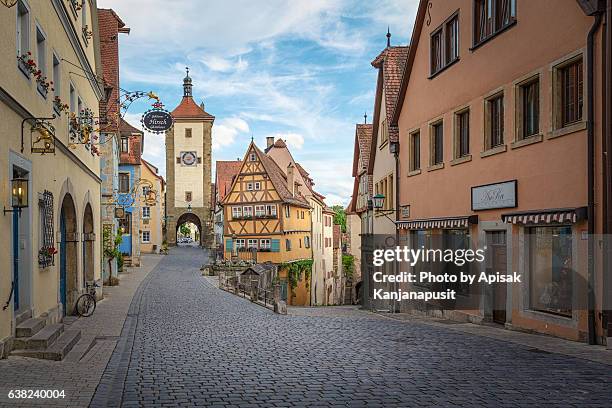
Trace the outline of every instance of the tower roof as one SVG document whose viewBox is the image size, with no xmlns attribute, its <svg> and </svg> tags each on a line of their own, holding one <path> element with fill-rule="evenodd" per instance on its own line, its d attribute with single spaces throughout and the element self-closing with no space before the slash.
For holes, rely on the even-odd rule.
<svg viewBox="0 0 612 408">
<path fill-rule="evenodd" d="M 172 112 L 172 116 L 176 119 L 198 119 L 211 122 L 214 121 L 215 117 L 206 112 L 203 108 L 203 102 L 200 106 L 193 100 L 192 93 L 192 79 L 189 75 L 189 69 L 187 66 L 186 71 L 186 75 L 183 81 L 184 94 L 181 102 Z"/>
</svg>

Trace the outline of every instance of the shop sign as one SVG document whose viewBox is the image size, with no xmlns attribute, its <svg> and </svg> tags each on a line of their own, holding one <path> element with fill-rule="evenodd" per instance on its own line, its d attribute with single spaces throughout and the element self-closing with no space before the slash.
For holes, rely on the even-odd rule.
<svg viewBox="0 0 612 408">
<path fill-rule="evenodd" d="M 517 180 L 513 180 L 504 182 L 485 185 L 477 186 L 471 188 L 471 206 L 473 211 L 506 208 L 512 208 L 517 207 Z"/>
<path fill-rule="evenodd" d="M 173 119 L 171 115 L 167 110 L 163 109 L 152 109 L 145 112 L 142 117 L 141 122 L 144 128 L 149 132 L 158 134 L 163 133 L 171 129 L 173 125 Z"/>
</svg>

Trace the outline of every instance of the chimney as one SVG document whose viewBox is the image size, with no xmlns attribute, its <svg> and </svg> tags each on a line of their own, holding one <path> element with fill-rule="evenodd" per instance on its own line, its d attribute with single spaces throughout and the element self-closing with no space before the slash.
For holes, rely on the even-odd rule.
<svg viewBox="0 0 612 408">
<path fill-rule="evenodd" d="M 274 137 L 272 136 L 268 136 L 270 137 L 266 137 L 267 144 L 267 148 L 270 148 L 274 143 Z"/>
<path fill-rule="evenodd" d="M 295 188 L 294 167 L 291 161 L 287 167 L 287 186 L 293 197 L 296 193 Z"/>
</svg>

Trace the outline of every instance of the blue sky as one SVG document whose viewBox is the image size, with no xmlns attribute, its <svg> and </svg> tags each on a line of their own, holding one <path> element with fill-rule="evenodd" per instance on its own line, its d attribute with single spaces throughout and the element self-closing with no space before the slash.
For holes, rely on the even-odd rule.
<svg viewBox="0 0 612 408">
<path fill-rule="evenodd" d="M 185 67 L 189 65 L 194 83 L 194 100 L 205 103 L 206 111 L 216 116 L 213 132 L 213 160 L 232 160 L 242 158 L 252 135 L 259 146 L 263 148 L 267 136 L 281 137 L 287 141 L 294 156 L 313 176 L 318 191 L 327 197 L 328 204 L 346 204 L 352 193 L 351 171 L 355 123 L 362 123 L 364 111 L 371 122 L 377 71 L 369 64 L 386 45 L 386 28 L 390 26 L 393 45 L 405 45 L 411 32 L 418 0 L 349 1 L 345 0 L 241 0 L 210 1 L 195 0 L 98 0 L 98 7 L 114 9 L 132 31 L 129 35 L 120 35 L 121 88 L 156 92 L 170 111 L 180 102 Z M 144 157 L 165 172 L 164 136 L 146 134 Z M 138 128 L 141 113 L 150 106 L 144 102 L 132 105 L 126 119 Z"/>
</svg>

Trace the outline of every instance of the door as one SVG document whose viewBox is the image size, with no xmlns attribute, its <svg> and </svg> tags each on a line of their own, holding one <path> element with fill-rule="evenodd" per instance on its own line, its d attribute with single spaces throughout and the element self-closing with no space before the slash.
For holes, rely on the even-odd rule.
<svg viewBox="0 0 612 408">
<path fill-rule="evenodd" d="M 13 212 L 13 255 L 13 291 L 14 311 L 17 312 L 20 307 L 19 266 L 19 212 Z"/>
<path fill-rule="evenodd" d="M 60 283 L 60 299 L 63 306 L 63 314 L 66 315 L 66 301 L 67 297 L 66 290 L 67 264 L 66 249 L 67 249 L 66 240 L 66 227 L 65 216 L 63 210 L 60 219 Z"/>
<path fill-rule="evenodd" d="M 507 274 L 507 256 L 506 231 L 487 231 L 487 243 L 490 260 L 488 274 L 494 274 L 498 272 L 502 275 Z M 496 283 L 492 285 L 492 319 L 494 323 L 506 324 L 506 311 L 507 289 L 507 284 L 505 283 Z"/>
</svg>

